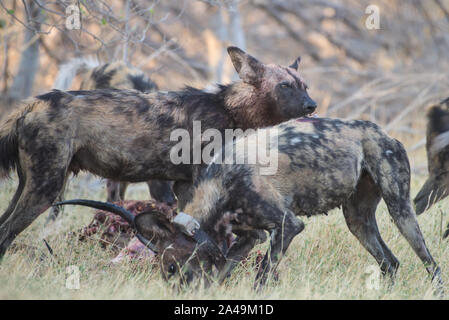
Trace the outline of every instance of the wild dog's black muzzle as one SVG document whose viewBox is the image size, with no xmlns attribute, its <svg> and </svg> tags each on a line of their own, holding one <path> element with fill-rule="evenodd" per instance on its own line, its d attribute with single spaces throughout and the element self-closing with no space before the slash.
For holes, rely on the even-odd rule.
<svg viewBox="0 0 449 320">
<path fill-rule="evenodd" d="M 304 105 L 304 109 L 307 114 L 311 114 L 312 113 L 316 110 L 317 106 L 316 102 L 309 98 Z"/>
</svg>

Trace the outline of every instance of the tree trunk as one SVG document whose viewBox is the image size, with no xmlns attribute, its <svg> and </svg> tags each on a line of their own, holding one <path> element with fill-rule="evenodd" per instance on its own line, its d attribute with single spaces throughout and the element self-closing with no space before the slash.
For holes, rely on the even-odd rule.
<svg viewBox="0 0 449 320">
<path fill-rule="evenodd" d="M 33 83 L 39 67 L 39 33 L 43 16 L 42 10 L 39 7 L 34 1 L 26 0 L 23 3 L 27 5 L 28 9 L 27 22 L 29 28 L 25 29 L 24 41 L 23 45 L 24 49 L 21 54 L 19 66 L 18 70 L 11 86 L 8 91 L 9 98 L 13 100 L 19 100 L 27 97 L 32 94 Z"/>
</svg>

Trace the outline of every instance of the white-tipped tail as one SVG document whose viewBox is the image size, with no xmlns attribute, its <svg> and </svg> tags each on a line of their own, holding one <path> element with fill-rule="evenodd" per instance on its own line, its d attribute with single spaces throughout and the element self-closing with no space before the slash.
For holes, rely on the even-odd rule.
<svg viewBox="0 0 449 320">
<path fill-rule="evenodd" d="M 79 72 L 91 69 L 96 67 L 100 65 L 100 63 L 97 58 L 91 57 L 85 57 L 83 58 L 75 58 L 66 63 L 61 65 L 55 81 L 53 87 L 55 89 L 61 90 L 65 90 L 69 89 L 72 82 L 74 78 Z"/>
</svg>

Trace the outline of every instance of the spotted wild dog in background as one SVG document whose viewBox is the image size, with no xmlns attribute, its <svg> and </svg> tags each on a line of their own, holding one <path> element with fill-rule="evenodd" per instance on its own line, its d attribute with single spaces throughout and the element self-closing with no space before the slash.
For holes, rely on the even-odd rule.
<svg viewBox="0 0 449 320">
<path fill-rule="evenodd" d="M 257 286 L 265 283 L 270 272 L 274 272 L 294 237 L 304 229 L 304 222 L 297 216 L 309 216 L 325 213 L 341 205 L 348 228 L 378 263 L 383 273 L 394 277 L 400 263 L 384 242 L 379 232 L 375 216 L 377 204 L 383 198 L 394 222 L 433 278 L 441 285 L 440 270 L 427 248 L 410 201 L 410 168 L 406 151 L 401 143 L 385 134 L 376 124 L 366 121 L 344 121 L 336 119 L 308 118 L 291 120 L 271 128 L 259 129 L 257 133 L 268 132 L 270 142 L 267 147 L 266 139 L 256 140 L 256 134 L 238 138 L 232 146 L 233 153 L 223 152 L 226 157 L 217 157 L 222 163 L 212 162 L 207 168 L 203 168 L 195 187 L 193 199 L 183 211 L 194 218 L 178 220 L 188 222 L 187 226 L 158 213 L 144 213 L 136 217 L 134 224 L 138 233 L 146 239 L 150 239 L 154 250 L 165 253 L 161 256 L 161 268 L 165 279 L 177 275 L 185 282 L 212 272 L 213 264 L 219 269 L 219 281 L 224 280 L 238 262 L 245 258 L 256 243 L 266 239 L 264 230 L 270 233 L 271 241 L 256 280 Z M 266 153 L 277 152 L 277 173 L 270 175 L 261 174 L 264 165 L 250 163 L 244 146 L 255 145 Z M 233 233 L 237 235 L 237 239 L 226 253 L 221 251 L 219 244 Z M 96 205 L 83 200 L 70 200 L 69 204 Z"/>
<path fill-rule="evenodd" d="M 11 170 L 16 169 L 19 177 L 19 185 L 10 204 L 0 219 L 0 258 L 4 255 L 11 242 L 44 211 L 48 209 L 59 195 L 69 173 L 86 170 L 102 177 L 118 181 L 140 182 L 152 179 L 175 180 L 174 189 L 181 210 L 189 201 L 193 182 L 204 163 L 195 164 L 189 163 L 174 164 L 169 155 L 178 142 L 170 140 L 173 130 L 181 128 L 193 135 L 193 121 L 200 121 L 202 130 L 213 128 L 224 134 L 225 129 L 242 129 L 264 127 L 312 113 L 316 108 L 316 104 L 307 94 L 307 87 L 297 71 L 298 60 L 289 67 L 263 63 L 235 47 L 229 47 L 228 52 L 241 80 L 228 85 L 222 85 L 213 93 L 188 87 L 182 91 L 145 93 L 134 90 L 103 89 L 88 91 L 63 91 L 55 90 L 32 99 L 8 118 L 0 127 L 0 176 L 6 176 Z"/>
<path fill-rule="evenodd" d="M 77 58 L 63 65 L 62 65 L 55 81 L 54 89 L 67 90 L 70 86 L 74 77 L 81 72 L 85 72 L 81 80 L 80 90 L 89 90 L 115 88 L 118 89 L 134 89 L 139 91 L 148 93 L 157 90 L 157 85 L 148 78 L 141 70 L 127 65 L 120 61 L 100 65 L 95 61 L 83 58 Z M 170 205 L 174 204 L 176 200 L 172 190 L 172 182 L 160 180 L 151 180 L 147 182 L 150 194 L 152 198 L 160 202 L 164 202 Z M 129 182 L 116 182 L 111 180 L 107 180 L 107 201 L 110 202 L 123 200 Z M 59 214 L 60 207 L 55 206 L 51 209 L 48 220 L 54 220 Z M 62 201 L 64 196 L 66 185 L 64 187 L 56 201 Z"/>
<path fill-rule="evenodd" d="M 417 215 L 421 214 L 435 203 L 446 197 L 449 193 L 449 97 L 439 104 L 431 107 L 428 113 L 428 120 L 426 136 L 427 140 L 426 147 L 428 163 L 428 168 L 429 176 L 414 200 Z M 444 234 L 444 238 L 449 235 L 449 224 L 448 228 Z"/>
</svg>

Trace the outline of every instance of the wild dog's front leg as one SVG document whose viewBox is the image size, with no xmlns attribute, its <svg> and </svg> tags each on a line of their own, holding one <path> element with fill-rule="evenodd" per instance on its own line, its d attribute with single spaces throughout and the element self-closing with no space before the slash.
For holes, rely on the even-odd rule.
<svg viewBox="0 0 449 320">
<path fill-rule="evenodd" d="M 17 203 L 21 196 L 25 185 L 26 178 L 21 169 L 20 165 L 18 165 L 17 170 L 19 179 L 19 183 L 16 191 L 8 207 L 1 217 L 0 218 L 0 227 L 3 223 L 3 222 L 7 220 L 14 210 L 15 206 L 16 207 Z"/>
<path fill-rule="evenodd" d="M 128 182 L 120 182 L 119 185 L 119 199 L 121 200 L 125 200 L 125 196 L 127 188 L 128 188 L 129 184 Z"/>
<path fill-rule="evenodd" d="M 275 227 L 270 229 L 271 238 L 270 243 L 270 247 L 265 256 L 261 264 L 261 267 L 256 277 L 255 289 L 261 289 L 265 284 L 270 273 L 270 272 L 274 272 L 282 256 L 286 251 L 294 237 L 304 229 L 304 225 L 303 221 L 297 218 L 291 211 L 287 210 L 283 211 L 278 210 L 265 214 L 264 217 L 268 224 L 274 223 Z"/>
<path fill-rule="evenodd" d="M 153 199 L 159 202 L 163 202 L 169 204 L 167 205 L 172 205 L 176 203 L 176 199 L 172 189 L 172 184 L 174 184 L 170 181 L 160 180 L 149 180 L 151 181 L 147 181 L 147 186 L 148 184 L 150 194 Z"/>
<path fill-rule="evenodd" d="M 234 268 L 238 263 L 246 258 L 251 250 L 255 245 L 259 243 L 263 243 L 267 238 L 264 230 L 253 230 L 255 231 L 250 231 L 234 232 L 239 236 L 232 245 L 226 255 L 226 262 L 222 269 L 221 269 L 218 277 L 219 283 L 222 283 L 231 273 Z"/>
<path fill-rule="evenodd" d="M 118 202 L 116 201 L 124 200 L 124 198 L 128 184 L 127 182 L 118 182 L 111 180 L 107 179 L 107 202 Z"/>
<path fill-rule="evenodd" d="M 376 209 L 381 199 L 380 191 L 371 177 L 367 173 L 363 173 L 353 193 L 343 204 L 343 213 L 348 227 L 351 232 L 360 242 L 369 253 L 375 258 L 381 269 L 384 275 L 389 275 L 392 281 L 399 266 L 399 262 L 384 242 L 379 232 L 376 220 Z"/>
<path fill-rule="evenodd" d="M 49 208 L 60 193 L 62 189 L 67 176 L 69 164 L 71 160 L 73 147 L 70 143 L 70 139 L 64 140 L 57 131 L 47 130 L 34 126 L 24 126 L 19 134 L 19 139 L 21 135 L 26 137 L 33 136 L 31 140 L 24 139 L 19 142 L 19 159 L 21 171 L 25 182 L 22 193 L 10 215 L 1 222 L 3 222 L 0 226 L 0 258 L 4 255 L 7 249 L 17 235 L 27 227 L 43 212 Z M 58 139 L 52 139 L 55 137 L 61 137 Z"/>
</svg>

